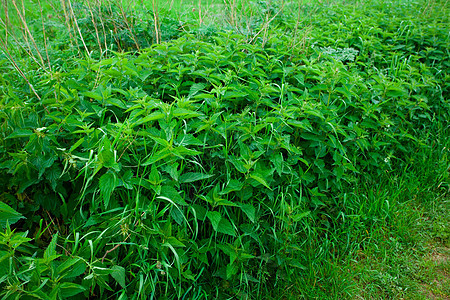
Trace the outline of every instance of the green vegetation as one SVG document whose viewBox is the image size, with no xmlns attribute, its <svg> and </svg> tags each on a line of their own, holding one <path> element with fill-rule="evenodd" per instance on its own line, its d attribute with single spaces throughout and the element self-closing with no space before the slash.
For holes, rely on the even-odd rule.
<svg viewBox="0 0 450 300">
<path fill-rule="evenodd" d="M 5 299 L 119 298 L 124 299 L 443 299 L 449 298 L 450 190 L 450 63 L 449 6 L 447 1 L 372 1 L 351 4 L 341 0 L 297 3 L 277 1 L 173 2 L 142 1 L 127 4 L 108 2 L 30 1 L 2 0 L 0 54 L 0 294 Z"/>
</svg>

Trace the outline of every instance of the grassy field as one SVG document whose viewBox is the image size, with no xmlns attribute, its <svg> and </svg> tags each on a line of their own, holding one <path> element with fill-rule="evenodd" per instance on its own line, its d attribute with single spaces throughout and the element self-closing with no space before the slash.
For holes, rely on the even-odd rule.
<svg viewBox="0 0 450 300">
<path fill-rule="evenodd" d="M 0 295 L 5 299 L 110 299 L 449 299 L 449 267 L 450 239 L 450 74 L 450 6 L 446 0 L 386 1 L 216 1 L 37 1 L 1 0 L 0 25 Z"/>
</svg>

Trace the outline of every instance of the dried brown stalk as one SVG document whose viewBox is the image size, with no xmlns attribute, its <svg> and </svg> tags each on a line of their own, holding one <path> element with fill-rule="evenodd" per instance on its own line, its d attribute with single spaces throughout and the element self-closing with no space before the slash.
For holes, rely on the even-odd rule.
<svg viewBox="0 0 450 300">
<path fill-rule="evenodd" d="M 38 99 L 41 100 L 40 96 L 37 93 L 33 86 L 29 81 L 25 75 L 17 64 L 14 59 L 11 55 L 5 43 L 1 37 L 0 36 L 0 41 L 1 47 L 2 47 L 4 52 L 7 56 L 10 61 L 23 79 L 26 81 L 30 88 Z M 49 112 L 45 106 L 43 106 L 45 110 L 49 113 Z"/>
<path fill-rule="evenodd" d="M 41 68 L 44 64 L 44 61 L 39 50 L 35 41 L 29 29 L 26 21 L 24 16 L 20 11 L 15 0 L 12 0 L 12 2 L 20 19 L 25 31 L 24 37 L 27 36 L 29 37 L 33 44 L 36 50 L 41 62 Z"/>
<path fill-rule="evenodd" d="M 9 28 L 7 28 L 5 23 L 1 18 L 0 20 L 0 25 L 5 29 L 6 35 L 6 36 L 10 35 L 13 39 L 15 42 L 15 44 L 19 46 L 37 65 L 40 65 L 39 61 L 38 61 L 32 53 L 29 48 L 25 48 L 19 41 L 14 31 L 9 31 Z M 5 45 L 8 46 L 8 44 L 6 40 L 5 41 Z"/>
<path fill-rule="evenodd" d="M 73 19 L 73 22 L 77 30 L 84 47 L 87 53 L 89 53 L 89 51 L 84 41 L 84 39 L 81 32 L 80 28 L 79 28 L 77 20 L 73 10 L 72 4 L 71 4 L 70 0 L 68 0 L 68 3 L 72 19 Z"/>
<path fill-rule="evenodd" d="M 4 9 L 5 19 L 4 24 L 5 22 L 5 29 L 6 39 L 5 37 L 6 46 L 8 46 L 8 29 L 9 21 L 8 4 L 8 0 L 2 0 L 3 7 Z"/>
<path fill-rule="evenodd" d="M 152 0 L 153 14 L 154 18 L 155 34 L 156 38 L 156 42 L 158 45 L 161 41 L 159 26 L 159 22 L 158 7 L 157 2 L 154 0 Z"/>
<path fill-rule="evenodd" d="M 47 60 L 47 62 L 49 67 L 50 73 L 52 70 L 51 63 L 49 58 L 48 51 L 46 36 L 46 32 L 44 24 L 43 11 L 40 0 L 38 0 L 39 8 L 40 8 L 41 18 L 43 32 L 44 46 L 46 54 Z"/>
<path fill-rule="evenodd" d="M 100 52 L 100 53 L 104 53 L 103 52 L 99 36 L 99 34 L 96 22 L 95 21 L 94 17 L 90 3 L 90 1 L 88 0 L 87 3 L 92 22 L 93 23 L 96 35 L 96 37 L 98 44 Z"/>
<path fill-rule="evenodd" d="M 138 51 L 140 50 L 140 47 L 138 42 L 135 37 L 128 21 L 128 19 L 126 13 L 124 11 L 123 6 L 120 2 L 119 4 L 119 8 L 120 8 L 123 19 L 124 20 L 131 37 L 133 40 Z"/>
</svg>

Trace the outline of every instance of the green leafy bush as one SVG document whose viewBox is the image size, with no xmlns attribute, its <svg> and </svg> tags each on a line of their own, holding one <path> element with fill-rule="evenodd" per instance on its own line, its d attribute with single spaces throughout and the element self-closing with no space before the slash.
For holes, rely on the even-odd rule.
<svg viewBox="0 0 450 300">
<path fill-rule="evenodd" d="M 17 232 L 7 226 L 1 238 L 2 267 L 1 281 L 7 283 L 4 296 L 27 295 L 41 298 L 79 296 L 104 297 L 108 296 L 198 298 L 215 293 L 263 298 L 272 292 L 265 286 L 287 287 L 296 282 L 314 283 L 316 269 L 327 272 L 326 259 L 352 252 L 338 233 L 350 227 L 364 228 L 383 216 L 384 204 L 353 221 L 361 209 L 348 203 L 353 197 L 348 194 L 362 178 L 374 179 L 411 165 L 418 149 L 426 149 L 429 138 L 419 133 L 435 122 L 448 121 L 448 58 L 443 54 L 450 41 L 440 26 L 436 25 L 436 38 L 424 39 L 422 23 L 406 26 L 389 20 L 382 10 L 380 19 L 367 16 L 364 24 L 331 9 L 323 11 L 334 21 L 326 28 L 322 25 L 331 19 L 315 20 L 314 47 L 292 48 L 292 38 L 275 30 L 264 43 L 248 44 L 245 36 L 219 32 L 210 43 L 187 34 L 176 40 L 144 49 L 137 55 L 115 53 L 106 59 L 72 59 L 59 71 L 49 75 L 30 68 L 27 75 L 41 99 L 36 99 L 26 82 L 10 72 L 2 75 L 3 88 L 0 103 L 0 184 L 4 187 L 0 200 L 10 212 L 17 210 L 25 217 L 15 224 Z M 85 31 L 92 27 L 87 20 L 79 24 Z M 296 297 L 300 291 L 286 291 L 288 297 Z M 27 228 L 39 228 L 34 232 L 25 232 Z M 371 7 L 366 13 L 376 13 Z"/>
</svg>

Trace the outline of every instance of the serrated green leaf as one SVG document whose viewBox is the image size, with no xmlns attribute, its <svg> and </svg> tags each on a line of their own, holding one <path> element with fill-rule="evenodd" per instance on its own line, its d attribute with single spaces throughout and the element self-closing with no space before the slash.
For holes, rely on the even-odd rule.
<svg viewBox="0 0 450 300">
<path fill-rule="evenodd" d="M 205 221 L 207 212 L 207 209 L 204 207 L 197 204 L 192 204 L 191 208 L 195 211 L 195 217 L 200 220 Z"/>
<path fill-rule="evenodd" d="M 85 91 L 87 92 L 83 92 L 82 95 L 83 95 L 90 98 L 100 101 L 104 100 L 103 99 L 103 96 L 97 92 Z"/>
<path fill-rule="evenodd" d="M 142 118 L 135 122 L 131 123 L 131 128 L 143 124 L 153 121 L 165 118 L 166 114 L 159 112 L 154 112 L 149 115 L 143 118 Z"/>
<path fill-rule="evenodd" d="M 7 222 L 10 226 L 11 225 L 15 223 L 19 220 L 23 218 L 22 214 L 19 213 L 9 206 L 1 201 L 0 202 L 0 225 L 3 229 L 5 227 Z"/>
<path fill-rule="evenodd" d="M 114 98 L 108 98 L 106 101 L 106 103 L 120 108 L 123 109 L 127 109 L 127 108 L 126 104 L 121 101 L 120 99 Z"/>
<path fill-rule="evenodd" d="M 202 152 L 190 149 L 187 148 L 183 146 L 179 146 L 174 149 L 173 153 L 178 155 L 179 156 L 183 157 L 187 155 L 197 155 L 202 154 Z"/>
<path fill-rule="evenodd" d="M 112 168 L 117 170 L 118 166 L 117 162 L 116 164 L 116 159 L 114 151 L 108 138 L 104 137 L 102 147 L 98 155 L 98 160 L 101 165 L 107 168 Z"/>
<path fill-rule="evenodd" d="M 142 166 L 145 166 L 153 164 L 171 155 L 172 154 L 169 149 L 165 148 L 159 151 L 154 154 L 143 163 Z"/>
<path fill-rule="evenodd" d="M 176 139 L 176 143 L 181 146 L 198 145 L 203 145 L 203 142 L 202 142 L 191 134 L 179 134 Z"/>
<path fill-rule="evenodd" d="M 62 299 L 67 299 L 65 298 L 71 297 L 80 293 L 84 292 L 86 289 L 82 286 L 81 285 L 69 282 L 64 282 L 59 285 L 59 294 Z"/>
<path fill-rule="evenodd" d="M 60 274 L 75 264 L 80 261 L 80 258 L 69 258 L 63 262 L 57 267 L 56 272 L 58 274 Z"/>
<path fill-rule="evenodd" d="M 16 129 L 15 131 L 5 138 L 8 139 L 17 138 L 28 137 L 34 133 L 30 130 L 26 129 Z"/>
<path fill-rule="evenodd" d="M 83 260 L 79 259 L 76 263 L 68 268 L 64 276 L 64 278 L 72 278 L 77 277 L 84 273 L 87 267 L 86 263 Z"/>
<path fill-rule="evenodd" d="M 58 236 L 57 232 L 56 234 L 54 234 L 51 241 L 48 246 L 44 252 L 44 254 L 43 258 L 46 260 L 50 260 L 56 256 L 56 247 Z"/>
<path fill-rule="evenodd" d="M 107 172 L 101 176 L 99 182 L 99 186 L 105 209 L 108 207 L 110 198 L 112 193 L 117 186 L 119 182 L 115 174 L 111 172 Z"/>
<path fill-rule="evenodd" d="M 10 238 L 9 243 L 11 246 L 11 247 L 15 249 L 19 247 L 19 246 L 32 240 L 32 239 L 26 237 L 27 233 L 28 232 L 24 232 L 20 233 L 17 233 L 12 236 L 12 238 Z M 56 259 L 56 254 L 55 257 Z"/>
<path fill-rule="evenodd" d="M 252 222 L 254 223 L 256 219 L 256 209 L 250 204 L 241 204 L 240 207 L 241 209 L 247 216 L 251 221 Z"/>
<path fill-rule="evenodd" d="M 289 119 L 288 121 L 287 119 L 287 123 L 292 126 L 304 129 L 304 130 L 308 130 L 308 131 L 312 130 L 312 127 L 309 121 L 306 119 L 299 121 L 300 120 Z"/>
<path fill-rule="evenodd" d="M 306 212 L 301 213 L 299 214 L 295 214 L 293 217 L 292 215 L 292 220 L 295 222 L 297 222 L 306 217 L 312 212 L 308 211 Z"/>
<path fill-rule="evenodd" d="M 225 189 L 224 189 L 218 194 L 222 195 L 227 194 L 233 191 L 239 191 L 243 188 L 244 184 L 244 183 L 237 181 L 239 180 L 231 179 L 228 183 Z"/>
<path fill-rule="evenodd" d="M 181 108 L 175 108 L 173 111 L 173 115 L 178 118 L 182 117 L 184 119 L 192 118 L 201 116 L 202 114 L 198 112 Z"/>
<path fill-rule="evenodd" d="M 187 246 L 174 237 L 170 236 L 172 237 L 167 237 L 166 240 L 168 243 L 174 247 L 185 247 Z"/>
<path fill-rule="evenodd" d="M 236 275 L 239 270 L 239 269 L 238 265 L 233 263 L 229 263 L 226 268 L 226 278 L 229 279 Z"/>
<path fill-rule="evenodd" d="M 229 220 L 226 219 L 222 217 L 217 227 L 217 232 L 218 232 L 230 235 L 232 236 L 236 236 L 236 233 L 232 225 Z"/>
<path fill-rule="evenodd" d="M 115 265 L 111 267 L 112 273 L 110 274 L 122 288 L 126 288 L 125 277 L 125 268 L 121 266 Z"/>
<path fill-rule="evenodd" d="M 161 187 L 161 191 L 160 196 L 162 196 L 169 199 L 175 203 L 175 204 L 182 205 L 186 206 L 187 204 L 184 199 L 180 196 L 179 192 L 172 186 L 168 185 L 166 185 Z"/>
<path fill-rule="evenodd" d="M 239 206 L 235 203 L 224 199 L 218 198 L 214 198 L 214 199 L 213 205 L 216 206 L 232 206 L 236 207 Z"/>
<path fill-rule="evenodd" d="M 69 151 L 70 154 L 72 152 L 81 145 L 84 141 L 84 137 L 80 139 L 74 144 L 73 144 Z"/>
<path fill-rule="evenodd" d="M 252 173 L 251 175 L 250 173 L 250 178 L 252 178 L 259 182 L 260 183 L 267 188 L 271 190 L 272 190 L 269 186 L 265 179 L 264 179 L 257 173 Z"/>
<path fill-rule="evenodd" d="M 219 224 L 222 218 L 221 214 L 219 212 L 213 211 L 208 211 L 206 215 L 211 222 L 212 225 L 214 230 L 217 231 L 218 229 Z"/>
<path fill-rule="evenodd" d="M 200 91 L 204 89 L 207 85 L 204 83 L 196 83 L 192 85 L 189 92 L 189 98 L 195 95 Z"/>
<path fill-rule="evenodd" d="M 160 175 L 156 166 L 157 165 L 152 165 L 151 171 L 148 180 L 149 182 L 154 185 L 157 185 L 161 183 Z"/>
<path fill-rule="evenodd" d="M 235 157 L 231 156 L 230 155 L 229 160 L 235 167 L 238 171 L 245 174 L 249 170 L 245 167 L 245 163 L 239 159 Z"/>
<path fill-rule="evenodd" d="M 182 183 L 188 183 L 197 181 L 207 179 L 213 176 L 213 175 L 201 173 L 192 172 L 188 172 L 183 174 L 179 177 L 179 182 Z"/>
</svg>

